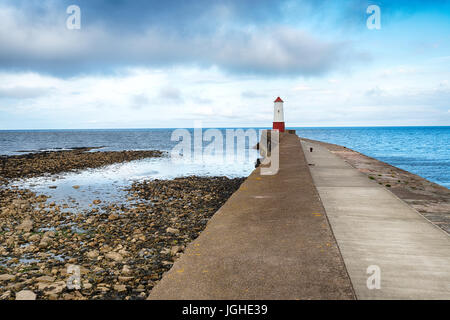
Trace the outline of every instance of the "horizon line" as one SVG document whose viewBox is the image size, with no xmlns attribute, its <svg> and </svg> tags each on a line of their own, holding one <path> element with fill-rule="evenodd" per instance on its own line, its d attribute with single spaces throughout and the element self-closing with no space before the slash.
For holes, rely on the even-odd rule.
<svg viewBox="0 0 450 320">
<path fill-rule="evenodd" d="M 15 129 L 0 129 L 0 132 L 11 131 L 61 131 L 68 130 L 72 131 L 79 130 L 77 131 L 98 130 L 156 130 L 179 129 L 195 129 L 197 128 L 191 127 L 137 127 L 135 128 L 131 127 L 126 128 L 45 128 L 31 129 L 27 128 Z M 436 127 L 450 127 L 450 125 L 356 125 L 352 126 L 286 126 L 286 129 L 317 128 L 407 128 Z M 268 126 L 216 126 L 218 127 L 210 126 L 206 126 L 196 129 L 249 129 L 255 128 L 262 129 L 272 129 Z"/>
</svg>

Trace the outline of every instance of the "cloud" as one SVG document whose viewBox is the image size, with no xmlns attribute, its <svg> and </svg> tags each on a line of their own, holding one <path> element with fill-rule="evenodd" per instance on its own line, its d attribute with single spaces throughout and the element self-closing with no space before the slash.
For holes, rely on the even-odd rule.
<svg viewBox="0 0 450 320">
<path fill-rule="evenodd" d="M 162 101 L 179 103 L 183 102 L 182 94 L 180 90 L 176 88 L 170 86 L 166 86 L 161 89 L 159 93 L 159 97 Z"/>
<path fill-rule="evenodd" d="M 377 85 L 376 87 L 370 89 L 365 92 L 365 95 L 369 97 L 373 97 L 376 96 L 376 97 L 380 96 L 384 94 L 384 90 L 380 89 Z"/>
<path fill-rule="evenodd" d="M 131 102 L 130 104 L 133 109 L 140 109 L 149 105 L 149 101 L 148 97 L 144 94 L 138 94 L 136 95 L 132 95 L 131 98 Z"/>
<path fill-rule="evenodd" d="M 246 90 L 242 92 L 241 93 L 241 97 L 246 98 L 252 99 L 255 98 L 262 98 L 267 97 L 267 94 L 260 93 L 250 90 Z"/>
<path fill-rule="evenodd" d="M 127 3 L 127 11 L 120 11 L 121 5 L 113 6 L 111 2 L 100 1 L 97 5 L 81 2 L 83 23 L 81 30 L 66 30 L 65 23 L 66 14 L 63 7 L 52 1 L 43 2 L 48 6 L 40 7 L 33 1 L 43 14 L 38 17 L 34 16 L 38 9 L 20 10 L 18 6 L 0 6 L 0 67 L 5 70 L 30 70 L 68 76 L 85 73 L 110 72 L 124 66 L 167 67 L 185 65 L 194 65 L 204 67 L 217 66 L 227 72 L 282 75 L 320 75 L 347 65 L 347 61 L 365 61 L 364 54 L 356 51 L 351 42 L 325 40 L 296 27 L 280 24 L 267 12 L 272 9 L 275 13 L 281 8 L 272 1 L 261 2 L 262 7 L 248 4 L 229 3 L 201 8 L 197 5 L 175 7 L 174 3 L 164 6 L 154 3 L 137 2 L 143 7 Z M 113 15 L 107 19 L 106 13 L 101 13 L 101 3 L 106 11 Z M 154 18 L 149 20 L 139 12 L 146 12 Z M 115 20 L 111 19 L 120 12 L 123 16 Z M 260 22 L 253 15 L 264 17 Z M 232 21 L 236 18 L 243 22 L 239 24 Z"/>
<path fill-rule="evenodd" d="M 13 86 L 15 87 L 4 88 L 0 88 L 0 99 L 4 98 L 25 99 L 35 98 L 41 96 L 45 95 L 51 92 L 51 88 L 37 87 L 33 87 Z"/>
</svg>

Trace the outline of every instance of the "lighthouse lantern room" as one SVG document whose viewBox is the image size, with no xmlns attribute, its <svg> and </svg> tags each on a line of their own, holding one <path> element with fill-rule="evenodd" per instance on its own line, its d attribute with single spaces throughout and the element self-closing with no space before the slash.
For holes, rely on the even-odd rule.
<svg viewBox="0 0 450 320">
<path fill-rule="evenodd" d="M 276 97 L 278 98 L 274 101 L 274 115 L 273 126 L 273 130 L 277 130 L 280 132 L 284 132 L 285 130 L 284 114 L 283 109 L 283 101 L 280 97 Z"/>
</svg>

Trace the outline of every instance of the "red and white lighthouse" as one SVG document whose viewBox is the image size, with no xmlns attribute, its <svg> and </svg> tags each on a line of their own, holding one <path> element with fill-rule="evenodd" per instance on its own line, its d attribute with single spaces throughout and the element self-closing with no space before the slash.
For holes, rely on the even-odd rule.
<svg viewBox="0 0 450 320">
<path fill-rule="evenodd" d="M 284 114 L 283 109 L 283 101 L 280 97 L 276 97 L 278 98 L 274 101 L 274 115 L 273 126 L 273 130 L 277 130 L 280 132 L 284 132 L 285 130 Z"/>
</svg>

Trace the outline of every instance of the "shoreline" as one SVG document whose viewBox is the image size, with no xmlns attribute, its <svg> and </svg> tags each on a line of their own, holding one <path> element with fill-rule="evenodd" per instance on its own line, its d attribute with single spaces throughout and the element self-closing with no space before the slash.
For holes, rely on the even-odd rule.
<svg viewBox="0 0 450 320">
<path fill-rule="evenodd" d="M 32 290 L 39 299 L 145 299 L 164 274 L 183 253 L 186 246 L 201 233 L 210 219 L 247 178 L 238 178 L 189 176 L 180 178 L 160 180 L 146 180 L 135 182 L 128 188 L 125 203 L 105 203 L 100 194 L 87 211 L 65 212 L 62 206 L 30 191 L 7 185 L 10 178 L 3 178 L 4 184 L 0 191 L 0 300 L 13 300 L 20 290 Z M 324 146 L 373 180 L 384 186 L 423 215 L 427 219 L 448 233 L 450 229 L 450 190 L 411 173 L 342 146 L 301 138 Z M 38 162 L 37 171 L 24 171 L 33 177 L 49 173 L 45 172 L 56 157 L 52 156 L 46 158 L 45 154 L 62 152 L 72 154 L 67 159 L 75 158 L 87 150 L 45 152 L 43 156 L 25 158 L 21 160 L 25 168 L 34 168 Z M 118 162 L 127 162 L 127 156 L 145 157 L 145 152 L 132 153 L 120 151 L 102 155 L 103 159 L 91 163 L 79 160 L 68 166 L 69 170 L 81 170 L 93 166 L 100 167 L 118 159 Z M 67 290 L 65 281 L 69 278 L 67 267 L 72 264 L 81 266 L 82 290 Z M 24 172 L 10 170 L 13 174 L 24 174 Z M 117 158 L 113 153 L 123 155 Z M 162 154 L 151 152 L 157 156 Z"/>
<path fill-rule="evenodd" d="M 27 190 L 0 189 L 0 300 L 13 300 L 20 290 L 31 290 L 39 299 L 54 300 L 116 299 L 133 300 L 145 299 L 151 290 L 183 252 L 185 247 L 200 234 L 211 217 L 239 187 L 246 178 L 206 177 L 191 176 L 169 180 L 150 180 L 133 183 L 128 192 L 127 205 L 102 203 L 101 197 L 93 202 L 91 210 L 85 213 L 65 212 L 54 202 L 48 203 L 46 196 L 38 196 Z M 81 290 L 69 290 L 66 285 L 69 265 L 79 266 L 81 275 Z"/>
<path fill-rule="evenodd" d="M 34 154 L 9 157 L 1 176 L 3 183 L 0 189 L 0 300 L 14 300 L 19 291 L 30 290 L 35 294 L 37 299 L 53 300 L 116 299 L 134 300 L 145 299 L 152 288 L 171 267 L 173 263 L 182 253 L 186 245 L 198 236 L 210 218 L 246 178 L 206 177 L 192 176 L 162 180 L 142 180 L 134 182 L 124 190 L 125 194 L 120 202 L 109 202 L 104 200 L 104 195 L 99 194 L 86 210 L 79 207 L 73 209 L 43 194 L 39 195 L 27 189 L 21 189 L 8 183 L 18 178 L 37 177 L 100 167 L 111 164 L 129 162 L 139 159 L 164 156 L 163 152 L 153 150 L 147 151 L 88 152 L 87 148 L 78 150 L 45 152 Z M 69 265 L 79 265 L 81 274 L 81 290 L 69 290 L 66 285 Z M 78 193 L 79 185 L 72 188 Z M 63 161 L 57 166 L 53 165 L 59 160 Z M 13 166 L 20 163 L 19 170 Z"/>
<path fill-rule="evenodd" d="M 49 151 L 19 155 L 7 156 L 2 156 L 0 166 L 0 184 L 8 183 L 8 179 L 13 179 L 28 178 L 42 176 L 46 174 L 56 174 L 64 172 L 75 172 L 80 170 L 98 168 L 112 164 L 121 163 L 147 158 L 164 157 L 167 153 L 157 150 L 133 151 L 103 151 L 89 152 L 98 148 L 90 148 L 86 147 L 69 150 Z"/>
<path fill-rule="evenodd" d="M 450 235 L 450 190 L 442 185 L 437 184 L 410 172 L 391 165 L 348 148 L 338 145 L 300 137 L 301 140 L 307 141 L 318 144 L 325 147 L 331 152 L 343 159 L 370 179 L 375 181 L 382 185 L 421 214 L 426 219 Z"/>
</svg>

